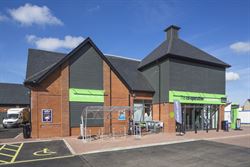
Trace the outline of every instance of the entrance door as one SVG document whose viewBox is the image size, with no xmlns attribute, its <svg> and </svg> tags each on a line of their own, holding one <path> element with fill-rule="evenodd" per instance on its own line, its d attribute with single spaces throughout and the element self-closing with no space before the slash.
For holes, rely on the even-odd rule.
<svg viewBox="0 0 250 167">
<path fill-rule="evenodd" d="M 217 128 L 218 118 L 219 106 L 217 105 L 205 105 L 193 104 L 187 105 L 189 104 L 186 104 L 182 105 L 183 118 L 183 122 L 186 131 L 190 131 L 195 130 L 195 125 L 198 131 L 199 130 L 213 129 Z"/>
<path fill-rule="evenodd" d="M 197 130 L 199 130 L 203 129 L 203 107 L 199 105 L 184 105 L 182 109 L 183 110 L 184 120 L 185 129 L 188 131 L 195 130 L 195 125 L 197 128 Z"/>
<path fill-rule="evenodd" d="M 197 130 L 202 130 L 203 128 L 203 119 L 204 121 L 203 116 L 203 108 L 199 106 L 195 106 L 195 113 L 194 111 L 195 116 L 194 125 L 196 126 Z"/>
<path fill-rule="evenodd" d="M 194 118 L 194 113 L 193 108 L 185 108 L 184 115 L 185 115 L 184 120 L 185 128 L 187 131 L 192 130 L 194 129 L 193 124 L 194 126 L 193 121 L 194 123 L 193 116 Z"/>
</svg>

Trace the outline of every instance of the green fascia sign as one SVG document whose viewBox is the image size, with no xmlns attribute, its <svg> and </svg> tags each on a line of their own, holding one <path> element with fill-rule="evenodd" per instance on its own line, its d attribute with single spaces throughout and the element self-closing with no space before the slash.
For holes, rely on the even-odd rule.
<svg viewBox="0 0 250 167">
<path fill-rule="evenodd" d="M 102 102 L 100 103 L 104 102 L 104 90 L 100 90 L 86 89 L 82 89 L 70 88 L 69 91 L 69 101 L 72 102 Z"/>
<path fill-rule="evenodd" d="M 181 102 L 182 103 L 199 104 L 225 104 L 226 102 L 226 96 L 222 94 L 212 94 L 208 93 L 194 92 L 178 91 L 174 91 L 173 90 L 169 91 L 169 102 L 174 102 L 174 100 L 177 100 Z"/>
<path fill-rule="evenodd" d="M 239 105 L 234 103 L 231 105 L 231 125 L 230 125 L 232 129 L 236 129 L 236 121 L 238 117 L 239 109 Z"/>
</svg>

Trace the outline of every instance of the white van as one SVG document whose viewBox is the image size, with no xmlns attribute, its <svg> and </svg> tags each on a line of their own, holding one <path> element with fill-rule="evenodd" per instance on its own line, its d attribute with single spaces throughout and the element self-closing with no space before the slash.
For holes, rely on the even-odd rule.
<svg viewBox="0 0 250 167">
<path fill-rule="evenodd" d="M 3 119 L 3 126 L 4 128 L 11 127 L 18 127 L 22 124 L 29 121 L 30 117 L 29 109 L 27 108 L 11 108 L 7 110 L 7 117 Z"/>
</svg>

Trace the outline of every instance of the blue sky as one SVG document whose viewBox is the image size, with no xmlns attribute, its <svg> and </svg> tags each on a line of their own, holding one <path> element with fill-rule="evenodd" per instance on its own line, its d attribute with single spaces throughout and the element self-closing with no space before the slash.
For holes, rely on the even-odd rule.
<svg viewBox="0 0 250 167">
<path fill-rule="evenodd" d="M 68 52 L 86 37 L 91 37 L 102 52 L 134 58 L 141 59 L 149 53 L 165 39 L 165 33 L 162 31 L 169 25 L 174 24 L 181 27 L 180 33 L 180 37 L 184 40 L 206 51 L 232 65 L 227 71 L 226 92 L 230 101 L 237 102 L 241 104 L 248 98 L 250 98 L 250 0 L 232 1 L 230 0 L 222 1 L 213 0 L 201 1 L 196 0 L 192 1 L 185 0 L 181 1 L 165 1 L 157 0 L 153 1 L 137 0 L 120 1 L 116 0 L 96 1 L 98 0 L 82 1 L 53 1 L 49 0 L 35 1 L 13 1 L 1 0 L 0 5 L 0 82 L 22 83 L 25 77 L 28 48 L 38 48 L 63 52 Z"/>
</svg>

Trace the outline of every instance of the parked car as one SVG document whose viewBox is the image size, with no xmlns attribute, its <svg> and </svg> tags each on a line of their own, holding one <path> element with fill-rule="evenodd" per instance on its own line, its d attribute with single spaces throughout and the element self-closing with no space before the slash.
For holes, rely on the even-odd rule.
<svg viewBox="0 0 250 167">
<path fill-rule="evenodd" d="M 15 127 L 19 127 L 23 124 L 28 123 L 30 120 L 30 112 L 28 108 L 11 108 L 7 110 L 7 117 L 3 119 L 3 126 L 4 128 Z"/>
</svg>

